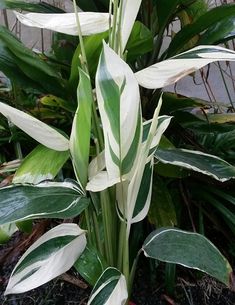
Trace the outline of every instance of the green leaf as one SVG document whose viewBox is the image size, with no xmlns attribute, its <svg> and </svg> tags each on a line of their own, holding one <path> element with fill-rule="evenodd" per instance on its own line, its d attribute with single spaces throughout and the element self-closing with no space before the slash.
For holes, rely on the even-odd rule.
<svg viewBox="0 0 235 305">
<path fill-rule="evenodd" d="M 12 224 L 8 224 L 0 225 L 0 245 L 5 243 L 8 242 L 12 235 L 17 231 L 18 231 L 18 230 L 17 226 L 13 223 Z"/>
<path fill-rule="evenodd" d="M 154 177 L 153 189 L 152 198 L 150 209 L 148 214 L 148 218 L 150 222 L 159 228 L 161 227 L 172 226 L 177 225 L 177 221 L 175 207 L 170 193 L 169 192 L 167 187 L 163 180 L 156 176 L 157 177 Z"/>
<path fill-rule="evenodd" d="M 91 295 L 88 302 L 88 305 L 102 305 L 125 304 L 126 300 L 127 300 L 128 296 L 125 277 L 123 276 L 119 270 L 110 267 L 105 270 L 100 277 L 92 291 Z"/>
<path fill-rule="evenodd" d="M 88 178 L 88 168 L 90 147 L 91 127 L 91 112 L 93 100 L 91 83 L 89 77 L 83 70 L 79 69 L 80 79 L 77 91 L 78 106 L 74 117 L 72 129 L 70 139 L 70 150 L 75 171 L 78 179 L 85 188 Z"/>
<path fill-rule="evenodd" d="M 30 3 L 25 1 L 15 0 L 1 0 L 0 5 L 0 9 L 20 9 L 26 11 L 36 12 L 41 13 L 59 13 L 63 12 L 63 10 L 57 7 L 56 7 L 44 2 L 40 3 L 30 1 L 32 2 Z"/>
<path fill-rule="evenodd" d="M 26 184 L 24 183 L 36 184 L 45 180 L 53 180 L 60 170 L 69 157 L 69 151 L 62 152 L 56 151 L 48 148 L 42 145 L 38 145 L 30 154 L 26 156 L 22 163 L 16 172 L 13 179 L 13 183 L 19 183 Z"/>
<path fill-rule="evenodd" d="M 156 3 L 158 20 L 159 28 L 160 30 L 165 29 L 165 28 L 170 21 L 171 21 L 174 14 L 177 8 L 177 7 L 181 2 L 181 0 L 167 0 L 169 1 L 161 0 L 157 0 Z"/>
<path fill-rule="evenodd" d="M 146 257 L 150 257 L 165 262 L 179 264 L 184 266 L 202 271 L 214 277 L 228 286 L 231 272 L 232 274 L 232 269 L 227 260 L 211 242 L 203 236 L 199 234 L 187 232 L 173 228 L 162 228 L 151 233 L 146 239 L 142 248 Z"/>
<path fill-rule="evenodd" d="M 178 166 L 198 172 L 213 177 L 213 178 L 223 182 L 235 177 L 235 167 L 218 157 L 200 152 L 201 151 L 194 151 L 182 149 L 158 149 L 155 153 L 155 157 L 162 162 L 166 164 L 170 164 Z"/>
<path fill-rule="evenodd" d="M 194 23 L 184 27 L 183 29 L 176 34 L 172 40 L 167 52 L 167 56 L 170 57 L 176 54 L 180 51 L 181 51 L 187 42 L 195 36 L 203 32 L 209 28 L 210 27 L 216 27 L 218 22 L 219 24 L 224 18 L 228 18 L 229 17 L 234 18 L 235 12 L 235 4 L 230 4 L 232 5 L 225 5 L 214 8 L 207 12 L 197 19 Z"/>
<path fill-rule="evenodd" d="M 25 253 L 21 258 L 15 267 L 12 273 L 5 292 L 5 295 L 17 293 L 22 293 L 33 289 L 64 273 L 72 267 L 74 263 L 84 250 L 86 246 L 86 242 L 85 231 L 80 229 L 76 224 L 62 224 L 52 229 L 37 240 Z"/>
<path fill-rule="evenodd" d="M 138 21 L 136 21 L 127 44 L 126 49 L 128 50 L 127 57 L 128 61 L 131 61 L 137 58 L 137 57 L 152 51 L 153 47 L 153 36 L 151 32 L 145 25 Z"/>
<path fill-rule="evenodd" d="M 36 186 L 26 185 L 13 186 L 2 188 L 0 190 L 0 224 L 9 223 L 28 219 L 47 218 L 57 218 L 64 219 L 77 216 L 89 205 L 89 200 L 81 194 L 80 190 L 77 185 L 69 182 L 49 182 L 45 183 L 42 183 Z"/>
<path fill-rule="evenodd" d="M 79 258 L 75 263 L 74 266 L 75 268 L 84 279 L 93 287 L 101 275 L 108 266 L 104 259 L 96 249 L 90 245 L 88 245 L 81 256 Z"/>
</svg>

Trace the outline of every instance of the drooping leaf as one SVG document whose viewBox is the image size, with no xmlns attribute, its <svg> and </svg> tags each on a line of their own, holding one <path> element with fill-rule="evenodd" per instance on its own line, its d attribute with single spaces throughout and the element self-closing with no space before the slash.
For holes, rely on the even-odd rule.
<svg viewBox="0 0 235 305">
<path fill-rule="evenodd" d="M 75 13 L 51 14 L 30 13 L 24 14 L 19 13 L 15 12 L 17 19 L 23 24 L 27 26 L 40 28 L 54 31 L 66 34 L 78 36 L 78 32 Z M 82 32 L 83 36 L 91 35 L 99 33 L 104 32 L 109 29 L 109 13 L 81 12 L 78 13 Z"/>
<path fill-rule="evenodd" d="M 29 185 L 22 185 L 5 187 L 0 189 L 0 225 L 28 219 L 47 218 L 57 218 L 64 219 L 77 216 L 89 205 L 89 199 L 83 195 L 77 185 L 67 182 L 45 182 L 35 186 Z"/>
<path fill-rule="evenodd" d="M 180 54 L 176 56 L 153 65 L 138 72 L 135 75 L 140 85 L 146 88 L 152 89 L 161 88 L 176 82 L 185 76 L 192 73 L 210 63 L 217 61 L 235 61 L 235 52 L 231 50 L 224 48 L 216 46 L 199 46 Z"/>
<path fill-rule="evenodd" d="M 67 151 L 63 152 L 59 152 L 48 148 L 42 145 L 38 145 L 30 154 L 26 156 L 19 168 L 17 170 L 14 176 L 13 181 L 14 184 L 20 183 L 24 184 L 28 183 L 33 184 L 37 184 L 45 180 L 53 180 L 69 157 L 69 152 Z"/>
<path fill-rule="evenodd" d="M 137 157 L 137 153 L 141 138 L 142 138 L 142 126 L 140 112 L 140 97 L 138 84 L 133 73 L 127 64 L 112 50 L 104 43 L 104 48 L 101 55 L 96 78 L 96 85 L 98 105 L 101 117 L 104 132 L 105 144 L 105 152 L 106 168 L 110 179 L 120 177 L 120 175 L 128 174 L 134 167 Z"/>
<path fill-rule="evenodd" d="M 229 286 L 229 280 L 232 269 L 227 260 L 211 242 L 203 236 L 199 234 L 187 232 L 174 228 L 162 228 L 151 233 L 145 241 L 142 248 L 146 257 L 150 257 L 165 262 L 179 264 L 184 266 L 202 271 L 214 277 L 228 286 Z"/>
<path fill-rule="evenodd" d="M 117 304 L 124 305 L 128 297 L 126 282 L 125 278 L 121 273 L 119 270 L 110 267 L 105 270 L 100 277 L 97 282 L 93 290 L 90 298 L 88 302 L 88 305 L 100 305 L 98 304 L 106 305 L 110 305 Z"/>
<path fill-rule="evenodd" d="M 79 68 L 80 80 L 77 91 L 78 106 L 74 117 L 72 129 L 70 139 L 70 150 L 75 171 L 79 181 L 85 188 L 88 178 L 88 167 L 90 147 L 91 119 L 91 111 L 93 100 L 92 93 L 92 89 L 89 76 L 82 70 Z"/>
<path fill-rule="evenodd" d="M 75 263 L 74 266 L 75 268 L 79 273 L 90 285 L 94 286 L 97 281 L 101 275 L 108 266 L 104 259 L 101 255 L 95 248 L 90 245 L 87 245 L 87 246 L 83 253 Z"/>
<path fill-rule="evenodd" d="M 223 182 L 235 177 L 235 167 L 218 157 L 200 152 L 201 151 L 196 151 L 181 149 L 158 149 L 155 153 L 155 157 L 163 163 L 175 165 L 195 171 L 213 177 L 213 178 Z"/>
<path fill-rule="evenodd" d="M 15 125 L 21 129 L 30 136 L 32 137 L 40 143 L 49 148 L 60 151 L 67 151 L 69 148 L 69 142 L 64 136 L 54 129 L 50 127 L 46 124 L 31 116 L 21 111 L 10 106 L 0 102 L 0 112 L 7 118 Z"/>
<path fill-rule="evenodd" d="M 5 292 L 5 295 L 16 293 L 22 293 L 28 291 L 46 283 L 52 279 L 60 275 L 70 269 L 86 247 L 86 242 L 85 231 L 80 229 L 78 225 L 74 224 L 62 224 L 52 229 L 37 240 L 25 253 L 21 258 L 15 267 L 12 273 Z"/>
</svg>

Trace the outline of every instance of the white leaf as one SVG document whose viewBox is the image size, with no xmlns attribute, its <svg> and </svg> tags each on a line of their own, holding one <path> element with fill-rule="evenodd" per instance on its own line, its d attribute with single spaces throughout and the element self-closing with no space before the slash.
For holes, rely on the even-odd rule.
<svg viewBox="0 0 235 305">
<path fill-rule="evenodd" d="M 120 182 L 120 177 L 109 177 L 108 172 L 104 171 L 101 171 L 89 181 L 86 187 L 86 190 L 89 191 L 95 192 L 99 192 L 108 188 Z"/>
<path fill-rule="evenodd" d="M 16 16 L 21 23 L 27 26 L 39 28 L 46 29 L 66 34 L 78 36 L 78 32 L 75 13 L 50 14 L 34 13 L 20 14 L 22 13 L 15 12 Z M 82 34 L 85 36 L 91 35 L 99 33 L 104 32 L 109 29 L 109 13 L 82 12 L 78 13 Z"/>
<path fill-rule="evenodd" d="M 121 28 L 121 42 L 122 52 L 124 51 L 130 35 L 135 21 L 141 4 L 142 0 L 124 0 L 123 3 L 122 11 Z"/>
<path fill-rule="evenodd" d="M 62 274 L 71 268 L 77 259 L 82 253 L 86 246 L 86 242 L 85 231 L 80 229 L 78 225 L 74 224 L 62 224 L 52 229 L 41 237 L 26 251 L 17 264 L 12 273 L 7 287 L 5 293 L 5 295 L 25 292 L 40 286 L 54 278 Z"/>
<path fill-rule="evenodd" d="M 198 70 L 208 64 L 217 61 L 235 61 L 235 52 L 231 50 L 217 46 L 209 46 L 199 46 L 192 49 L 169 59 L 155 64 L 136 73 L 135 75 L 140 85 L 146 88 L 152 89 L 161 88 L 176 82 L 185 76 L 190 74 Z"/>
<path fill-rule="evenodd" d="M 69 141 L 62 135 L 54 129 L 50 127 L 46 124 L 31 116 L 19 110 L 0 102 L 0 112 L 7 118 L 15 125 L 21 129 L 30 136 L 36 140 L 40 143 L 49 148 L 59 151 L 67 151 L 69 148 Z"/>
</svg>

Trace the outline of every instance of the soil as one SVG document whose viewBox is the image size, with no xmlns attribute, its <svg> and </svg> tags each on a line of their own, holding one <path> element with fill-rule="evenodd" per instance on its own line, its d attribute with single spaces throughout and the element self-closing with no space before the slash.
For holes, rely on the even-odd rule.
<svg viewBox="0 0 235 305">
<path fill-rule="evenodd" d="M 58 278 L 38 288 L 26 293 L 18 295 L 11 295 L 7 297 L 3 295 L 11 272 L 23 251 L 22 244 L 28 246 L 37 236 L 33 238 L 22 236 L 22 234 L 16 233 L 13 239 L 6 245 L 0 247 L 0 305 L 80 305 L 86 305 L 92 288 L 87 286 L 79 276 L 73 269 L 69 271 L 63 279 Z M 178 277 L 174 297 L 168 296 L 164 290 L 162 285 L 156 281 L 155 288 L 150 282 L 149 272 L 144 271 L 145 266 L 141 266 L 137 272 L 133 292 L 132 302 L 136 305 L 235 305 L 235 293 L 231 291 L 221 284 L 206 275 L 202 279 L 195 281 L 185 273 L 178 272 L 183 278 Z M 45 222 L 43 227 L 40 223 L 41 235 L 46 227 Z M 74 283 L 74 284 L 68 283 L 68 279 Z M 159 277 L 159 270 L 157 274 Z"/>
</svg>

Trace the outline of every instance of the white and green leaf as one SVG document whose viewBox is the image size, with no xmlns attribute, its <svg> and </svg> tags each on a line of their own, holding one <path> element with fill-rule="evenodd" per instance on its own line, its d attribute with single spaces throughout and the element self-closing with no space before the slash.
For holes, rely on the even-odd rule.
<svg viewBox="0 0 235 305">
<path fill-rule="evenodd" d="M 66 34 L 78 36 L 78 32 L 76 18 L 75 13 L 48 14 L 40 13 L 31 13 L 23 14 L 18 12 L 14 12 L 18 20 L 23 24 L 27 26 L 50 30 Z M 78 14 L 81 27 L 82 35 L 86 36 L 95 34 L 107 31 L 109 28 L 109 13 L 85 12 L 79 12 Z"/>
<path fill-rule="evenodd" d="M 222 47 L 216 46 L 198 46 L 190 50 L 180 54 L 171 58 L 155 64 L 140 71 L 135 74 L 136 77 L 140 85 L 146 88 L 152 89 L 161 88 L 176 82 L 185 76 L 190 74 L 213 62 L 220 61 L 235 61 L 235 52 L 231 50 Z"/>
<path fill-rule="evenodd" d="M 210 176 L 219 181 L 224 182 L 229 180 L 235 178 L 235 167 L 222 159 L 216 156 L 204 153 L 199 151 L 195 151 L 183 149 L 172 148 L 166 149 L 160 148 L 155 151 L 155 157 L 160 161 L 165 164 L 169 164 L 177 166 L 201 173 Z"/>
<path fill-rule="evenodd" d="M 92 291 L 91 296 L 88 302 L 88 305 L 100 305 L 98 304 L 107 305 L 125 305 L 128 297 L 126 281 L 124 276 L 122 275 L 120 271 L 114 268 L 108 267 L 102 274 L 98 280 L 93 290 Z"/>
<path fill-rule="evenodd" d="M 202 235 L 195 233 L 187 232 L 174 228 L 163 228 L 155 231 L 150 234 L 145 241 L 142 248 L 146 257 L 150 257 L 165 262 L 177 264 L 190 268 L 199 270 L 208 274 L 214 277 L 228 286 L 231 273 L 232 273 L 232 269 L 229 263 L 226 259 L 212 243 Z"/>
<path fill-rule="evenodd" d="M 52 229 L 37 240 L 25 253 L 21 258 L 15 267 L 12 273 L 5 292 L 5 295 L 17 293 L 22 293 L 38 287 L 46 283 L 56 277 L 62 274 L 71 268 L 80 255 L 82 254 L 86 246 L 86 242 L 85 231 L 80 229 L 78 225 L 74 224 L 62 224 Z"/>
<path fill-rule="evenodd" d="M 49 148 L 59 151 L 67 151 L 69 148 L 69 141 L 61 134 L 57 131 L 51 127 L 30 115 L 26 113 L 12 107 L 1 102 L 0 103 L 0 112 L 7 118 L 15 125 L 40 143 Z"/>
<path fill-rule="evenodd" d="M 0 189 L 0 225 L 28 219 L 47 218 L 57 218 L 64 219 L 77 216 L 89 205 L 89 199 L 82 195 L 77 185 L 70 182 L 46 182 L 36 185 L 22 185 L 5 187 Z"/>
<path fill-rule="evenodd" d="M 33 184 L 37 184 L 45 180 L 53 180 L 69 157 L 69 151 L 61 151 L 63 152 L 53 150 L 46 147 L 42 145 L 38 145 L 30 154 L 26 156 L 22 163 L 17 170 L 15 174 L 13 180 L 14 185 L 18 183 L 24 184 L 28 183 Z"/>
<path fill-rule="evenodd" d="M 76 174 L 83 187 L 85 187 L 87 182 L 88 176 L 88 166 L 90 147 L 91 120 L 91 109 L 93 100 L 92 93 L 92 89 L 89 77 L 83 70 L 79 69 L 80 80 L 77 91 L 78 106 L 74 117 L 72 129 L 70 139 L 70 150 L 75 171 Z"/>
<path fill-rule="evenodd" d="M 111 49 L 104 43 L 103 52 L 102 50 L 96 77 L 96 86 L 98 105 L 101 117 L 104 132 L 105 144 L 105 158 L 107 171 L 110 178 L 117 177 L 130 173 L 134 166 L 137 159 L 137 154 L 140 144 L 142 136 L 142 126 L 140 108 L 140 96 L 138 84 L 133 73 L 127 64 Z"/>
</svg>

